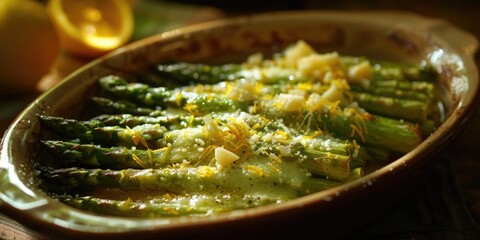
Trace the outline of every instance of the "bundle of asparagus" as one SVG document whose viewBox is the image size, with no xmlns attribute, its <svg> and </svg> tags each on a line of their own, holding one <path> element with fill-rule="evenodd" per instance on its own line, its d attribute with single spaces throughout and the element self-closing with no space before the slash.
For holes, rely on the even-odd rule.
<svg viewBox="0 0 480 240">
<path fill-rule="evenodd" d="M 100 114 L 85 120 L 80 120 L 41 115 L 39 119 L 45 127 L 58 135 L 60 139 L 47 139 L 42 141 L 44 147 L 53 157 L 38 167 L 45 189 L 60 200 L 75 207 L 106 214 L 149 217 L 195 215 L 205 215 L 287 201 L 308 194 L 330 188 L 361 177 L 367 165 L 374 161 L 385 161 L 410 151 L 428 136 L 437 124 L 434 76 L 429 68 L 422 66 L 405 66 L 357 57 L 340 56 L 336 53 L 319 54 L 302 40 L 268 60 L 256 53 L 240 64 L 212 65 L 188 63 L 160 64 L 148 73 L 139 74 L 136 82 L 130 82 L 118 76 L 105 76 L 98 80 L 103 94 L 92 99 Z"/>
</svg>

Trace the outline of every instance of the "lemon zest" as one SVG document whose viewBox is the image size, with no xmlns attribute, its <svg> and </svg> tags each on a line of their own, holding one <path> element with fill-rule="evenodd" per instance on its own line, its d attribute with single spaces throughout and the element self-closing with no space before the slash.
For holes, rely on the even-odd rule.
<svg viewBox="0 0 480 240">
<path fill-rule="evenodd" d="M 198 115 L 198 106 L 194 103 L 188 103 L 182 108 L 185 110 L 194 115 Z"/>
<path fill-rule="evenodd" d="M 359 137 L 361 138 L 362 142 L 365 142 L 365 138 L 362 131 L 357 128 L 357 126 L 356 126 L 352 124 L 352 125 L 349 126 L 352 128 L 352 133 L 351 131 L 350 137 L 354 137 L 356 132 L 357 135 L 358 134 Z"/>
<path fill-rule="evenodd" d="M 245 165 L 243 168 L 252 173 L 256 175 L 261 177 L 265 177 L 269 175 L 264 171 L 265 170 L 257 166 L 251 165 Z"/>
<path fill-rule="evenodd" d="M 204 178 L 213 176 L 216 172 L 215 168 L 207 166 L 200 166 L 199 168 L 198 166 L 197 174 L 198 176 Z"/>
<path fill-rule="evenodd" d="M 146 163 L 145 165 L 145 162 L 134 153 L 132 151 L 131 155 L 133 160 L 142 167 L 146 168 L 148 167 Z"/>
<path fill-rule="evenodd" d="M 130 128 L 127 126 L 126 125 L 126 129 L 128 133 L 128 134 L 132 136 L 131 138 L 134 145 L 138 145 L 139 141 L 144 147 L 148 148 L 148 144 L 139 130 L 135 130 Z"/>
<path fill-rule="evenodd" d="M 175 101 L 177 105 L 177 106 L 181 106 L 183 98 L 183 96 L 181 92 L 178 92 L 175 97 Z"/>
</svg>

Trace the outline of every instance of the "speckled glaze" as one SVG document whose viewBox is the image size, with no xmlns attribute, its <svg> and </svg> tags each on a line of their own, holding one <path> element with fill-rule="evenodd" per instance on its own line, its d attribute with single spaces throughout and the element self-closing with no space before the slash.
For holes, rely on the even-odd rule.
<svg viewBox="0 0 480 240">
<path fill-rule="evenodd" d="M 83 239 L 87 237 L 118 238 L 128 239 L 199 236 L 222 236 L 221 233 L 240 234 L 263 229 L 265 236 L 270 231 L 278 233 L 300 219 L 311 219 L 314 224 L 304 224 L 302 231 L 318 231 L 324 236 L 341 236 L 354 228 L 345 226 L 361 220 L 365 222 L 405 195 L 425 168 L 435 162 L 435 155 L 459 134 L 472 117 L 474 108 L 478 99 L 478 74 L 474 58 L 478 42 L 469 34 L 444 21 L 402 12 L 350 12 L 304 11 L 271 13 L 205 23 L 168 32 L 131 44 L 100 58 L 81 68 L 30 104 L 13 123 L 3 137 L 0 155 L 0 209 L 3 213 L 29 227 L 46 235 L 61 238 Z M 267 53 L 279 50 L 299 39 L 303 39 L 320 51 L 337 51 L 343 54 L 355 54 L 384 59 L 418 63 L 424 61 L 432 64 L 440 75 L 439 83 L 443 90 L 441 96 L 445 106 L 445 121 L 435 132 L 413 150 L 397 160 L 355 181 L 282 204 L 232 212 L 206 217 L 190 217 L 147 219 L 137 219 L 99 216 L 72 208 L 47 197 L 38 189 L 33 165 L 40 152 L 38 139 L 44 135 L 35 114 L 43 114 L 68 117 L 76 116 L 88 105 L 87 100 L 96 90 L 96 80 L 101 76 L 113 73 L 130 74 L 154 63 L 173 60 L 219 62 L 240 59 L 252 53 L 260 51 Z"/>
</svg>

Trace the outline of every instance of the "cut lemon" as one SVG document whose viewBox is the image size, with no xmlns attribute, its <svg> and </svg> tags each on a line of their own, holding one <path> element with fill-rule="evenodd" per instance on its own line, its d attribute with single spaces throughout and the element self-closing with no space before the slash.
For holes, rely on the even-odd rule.
<svg viewBox="0 0 480 240">
<path fill-rule="evenodd" d="M 119 47 L 126 43 L 131 37 L 133 30 L 133 16 L 130 2 L 125 0 L 51 0 L 48 3 L 48 10 L 58 32 L 62 46 L 65 50 L 74 55 L 86 57 L 96 57 Z"/>
</svg>

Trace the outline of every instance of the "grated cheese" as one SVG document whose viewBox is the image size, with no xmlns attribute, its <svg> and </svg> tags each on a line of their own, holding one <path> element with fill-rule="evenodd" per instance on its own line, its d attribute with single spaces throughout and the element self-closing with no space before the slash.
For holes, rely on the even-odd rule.
<svg viewBox="0 0 480 240">
<path fill-rule="evenodd" d="M 282 93 L 277 96 L 277 106 L 279 110 L 287 112 L 296 112 L 302 110 L 305 106 L 305 100 L 303 96 L 296 95 L 292 94 L 286 94 Z"/>
</svg>

